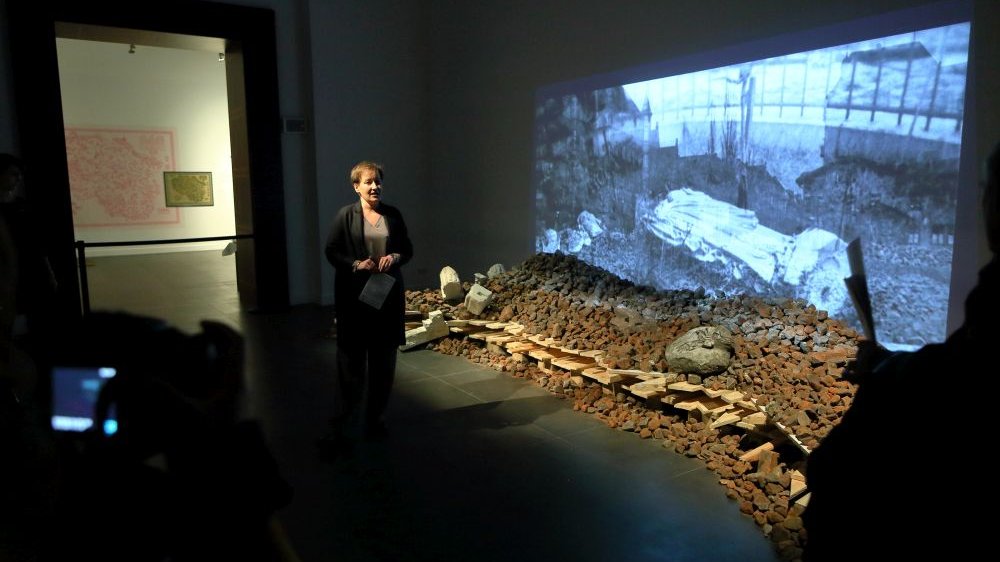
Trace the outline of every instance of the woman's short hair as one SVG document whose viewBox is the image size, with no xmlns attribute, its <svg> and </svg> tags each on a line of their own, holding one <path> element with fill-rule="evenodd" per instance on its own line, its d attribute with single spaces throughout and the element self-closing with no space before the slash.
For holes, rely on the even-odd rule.
<svg viewBox="0 0 1000 562">
<path fill-rule="evenodd" d="M 380 181 L 384 179 L 384 172 L 382 167 L 380 164 L 370 161 L 363 161 L 356 164 L 351 170 L 350 175 L 351 183 L 354 184 L 360 181 L 361 172 L 364 170 L 374 171 Z"/>
</svg>

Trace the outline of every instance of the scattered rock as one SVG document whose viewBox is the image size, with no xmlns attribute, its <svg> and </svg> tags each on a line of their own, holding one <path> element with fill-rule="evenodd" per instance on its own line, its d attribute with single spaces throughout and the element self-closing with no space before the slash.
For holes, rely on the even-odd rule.
<svg viewBox="0 0 1000 562">
<path fill-rule="evenodd" d="M 457 283 L 458 275 L 449 267 L 442 270 L 442 290 L 407 291 L 407 309 L 427 315 L 438 310 L 448 319 L 472 318 L 521 324 L 525 335 L 551 337 L 558 346 L 576 350 L 604 350 L 603 364 L 612 368 L 663 372 L 667 384 L 684 381 L 717 391 L 737 390 L 766 408 L 767 416 L 793 430 L 807 447 L 814 448 L 850 406 L 856 387 L 839 377 L 856 352 L 858 334 L 853 329 L 802 301 L 741 295 L 710 297 L 703 289 L 662 291 L 637 286 L 569 255 L 540 253 L 508 271 L 496 263 L 480 286 L 492 296 L 475 314 L 462 299 L 473 286 Z M 429 342 L 428 348 L 459 356 L 535 382 L 558 396 L 573 400 L 573 410 L 595 415 L 611 427 L 632 432 L 645 439 L 662 439 L 664 448 L 702 460 L 722 478 L 728 496 L 740 500 L 740 511 L 752 516 L 771 539 L 783 560 L 795 560 L 805 539 L 800 517 L 788 503 L 791 464 L 804 459 L 772 457 L 752 464 L 738 458 L 760 442 L 745 446 L 736 435 L 708 428 L 711 418 L 695 420 L 667 406 L 657 407 L 630 394 L 606 395 L 601 386 L 577 375 L 577 384 L 557 369 L 542 371 L 524 354 L 508 355 L 495 345 L 489 350 L 458 335 Z M 696 361 L 681 353 L 689 351 L 710 357 Z"/>
</svg>

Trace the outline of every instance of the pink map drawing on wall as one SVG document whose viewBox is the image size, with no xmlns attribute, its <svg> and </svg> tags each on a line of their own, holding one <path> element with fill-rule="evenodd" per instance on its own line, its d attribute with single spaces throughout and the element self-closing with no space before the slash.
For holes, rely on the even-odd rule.
<svg viewBox="0 0 1000 562">
<path fill-rule="evenodd" d="M 176 224 L 180 222 L 179 209 L 165 207 L 163 179 L 163 171 L 174 171 L 173 131 L 163 130 L 143 130 L 66 127 L 65 133 L 74 225 L 78 227 L 101 227 L 125 225 L 153 225 Z"/>
</svg>

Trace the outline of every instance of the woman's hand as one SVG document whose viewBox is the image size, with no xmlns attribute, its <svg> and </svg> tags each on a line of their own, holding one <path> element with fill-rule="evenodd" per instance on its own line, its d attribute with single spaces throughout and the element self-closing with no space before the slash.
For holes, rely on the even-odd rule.
<svg viewBox="0 0 1000 562">
<path fill-rule="evenodd" d="M 389 270 L 396 260 L 394 255 L 390 254 L 380 258 L 377 267 L 379 272 L 385 272 Z"/>
<path fill-rule="evenodd" d="M 375 269 L 377 266 L 374 260 L 369 257 L 363 260 L 358 261 L 355 267 L 355 271 L 370 270 Z"/>
</svg>

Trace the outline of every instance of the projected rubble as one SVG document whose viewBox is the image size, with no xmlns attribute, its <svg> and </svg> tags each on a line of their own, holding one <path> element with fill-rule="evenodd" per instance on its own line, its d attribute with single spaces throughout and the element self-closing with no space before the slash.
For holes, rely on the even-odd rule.
<svg viewBox="0 0 1000 562">
<path fill-rule="evenodd" d="M 569 253 L 631 281 L 661 289 L 704 289 L 716 293 L 798 297 L 849 322 L 857 323 L 842 281 L 848 274 L 844 249 L 856 237 L 862 241 L 879 339 L 898 348 L 945 339 L 954 238 L 970 25 L 958 24 L 602 88 L 563 86 L 553 95 L 540 95 L 536 109 L 536 251 Z"/>
</svg>

